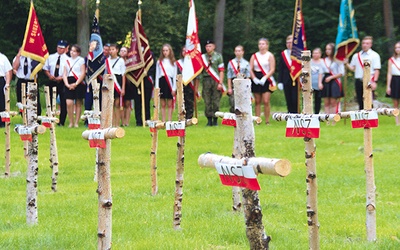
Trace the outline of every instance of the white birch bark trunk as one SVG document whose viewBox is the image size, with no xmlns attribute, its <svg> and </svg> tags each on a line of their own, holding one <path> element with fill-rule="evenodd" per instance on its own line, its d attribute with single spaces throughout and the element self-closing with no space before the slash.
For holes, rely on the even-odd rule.
<svg viewBox="0 0 400 250">
<path fill-rule="evenodd" d="M 90 83 L 92 84 L 93 94 L 93 118 L 100 118 L 100 103 L 99 98 L 100 84 L 98 83 L 96 79 L 95 79 Z M 94 174 L 94 181 L 97 181 L 98 177 L 98 171 L 97 167 L 98 161 L 98 148 L 96 148 L 96 162 Z"/>
<path fill-rule="evenodd" d="M 26 204 L 27 202 L 26 211 L 26 219 L 28 225 L 34 225 L 38 223 L 38 212 L 37 197 L 38 191 L 37 187 L 38 181 L 38 136 L 36 133 L 32 133 L 32 142 L 29 142 L 28 151 L 29 159 L 27 173 L 27 193 Z M 33 127 L 37 125 L 37 83 L 33 82 L 28 83 L 27 115 L 27 122 L 29 127 Z"/>
<path fill-rule="evenodd" d="M 377 238 L 376 233 L 376 192 L 375 194 L 376 188 L 374 178 L 373 154 L 372 149 L 372 128 L 364 128 L 364 156 L 366 179 L 366 221 L 367 241 L 376 241 Z M 364 60 L 363 90 L 364 106 L 364 110 L 370 110 L 372 107 L 372 90 L 368 84 L 371 78 L 370 69 L 370 61 Z"/>
<path fill-rule="evenodd" d="M 154 128 L 154 130 L 152 134 L 151 133 L 152 138 L 151 157 L 150 161 L 151 165 L 151 174 L 152 190 L 152 194 L 153 196 L 157 194 L 158 193 L 157 172 L 157 158 L 158 138 L 158 129 Z M 154 88 L 154 108 L 153 121 L 155 122 L 159 120 L 159 110 L 160 92 L 160 88 Z"/>
<path fill-rule="evenodd" d="M 26 107 L 27 103 L 26 98 L 26 85 L 25 83 L 21 83 L 21 99 L 23 107 L 22 117 L 23 125 L 26 126 L 27 126 L 27 112 Z M 24 156 L 27 161 L 28 159 L 28 141 L 24 141 L 23 143 L 24 147 Z"/>
<path fill-rule="evenodd" d="M 10 140 L 10 129 L 11 123 L 9 122 L 5 122 L 5 168 L 5 177 L 9 177 L 10 175 L 11 160 L 10 153 L 11 149 Z M 5 88 L 5 112 L 10 112 L 10 90 L 10 86 L 6 87 Z"/>
<path fill-rule="evenodd" d="M 54 192 L 58 191 L 57 190 L 57 186 L 58 168 L 59 163 L 58 160 L 58 153 L 56 137 L 55 125 L 54 122 L 51 122 L 50 129 L 50 162 L 51 166 L 50 167 L 52 170 L 52 185 L 51 187 Z M 53 114 L 55 110 L 52 110 L 52 108 L 50 98 L 50 89 L 47 85 L 46 87 L 45 85 L 44 90 L 46 101 L 46 114 L 49 119 L 53 118 Z"/>
<path fill-rule="evenodd" d="M 242 188 L 234 186 L 232 188 L 232 199 L 233 203 L 232 207 L 233 211 L 237 211 L 240 212 L 242 207 L 241 196 Z M 233 149 L 232 158 L 239 159 L 240 153 L 238 152 L 239 148 L 239 144 L 238 146 L 239 141 L 235 139 L 240 135 L 238 135 L 238 131 L 236 127 L 234 129 L 234 144 Z"/>
<path fill-rule="evenodd" d="M 307 212 L 309 232 L 309 248 L 314 250 L 319 248 L 319 225 L 318 220 L 317 197 L 317 184 L 316 161 L 316 148 L 314 138 L 304 138 L 305 146 L 306 167 L 307 175 L 306 179 L 307 187 Z M 303 95 L 303 114 L 312 114 L 313 110 L 313 91 L 311 81 L 311 69 L 310 64 L 311 56 L 311 52 L 307 50 L 302 52 L 303 68 L 302 78 L 303 88 L 302 87 Z"/>
<path fill-rule="evenodd" d="M 238 135 L 235 139 L 236 143 L 234 144 L 238 145 L 238 158 L 249 158 L 255 156 L 255 140 L 254 129 L 252 119 L 251 92 L 251 81 L 247 79 L 235 79 L 234 81 L 235 109 Z M 262 221 L 262 211 L 258 196 L 258 192 L 250 189 L 242 189 L 243 199 L 242 198 L 246 228 L 246 235 L 250 244 L 250 249 L 254 250 L 269 249 L 269 245 L 270 237 L 266 235 Z"/>
<path fill-rule="evenodd" d="M 98 148 L 98 186 L 97 190 L 98 196 L 98 250 L 106 250 L 111 249 L 112 225 L 112 207 L 111 184 L 110 168 L 111 148 L 111 141 L 109 138 L 106 142 L 106 148 Z M 113 81 L 109 74 L 104 77 L 102 89 L 102 104 L 101 125 L 101 129 L 111 128 L 112 124 L 114 96 L 114 90 Z"/>
<path fill-rule="evenodd" d="M 177 162 L 176 169 L 175 192 L 174 210 L 173 219 L 173 226 L 175 230 L 181 229 L 182 206 L 183 192 L 184 170 L 184 152 L 185 136 L 178 137 L 177 150 Z M 178 121 L 185 121 L 185 106 L 183 92 L 182 76 L 178 74 L 177 79 L 177 99 L 176 97 L 178 108 Z"/>
</svg>

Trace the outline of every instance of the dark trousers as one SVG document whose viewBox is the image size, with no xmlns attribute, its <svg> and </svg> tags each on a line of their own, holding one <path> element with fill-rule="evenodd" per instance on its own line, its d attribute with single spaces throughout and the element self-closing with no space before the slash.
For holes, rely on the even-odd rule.
<svg viewBox="0 0 400 250">
<path fill-rule="evenodd" d="M 191 83 L 187 84 L 189 85 L 184 86 L 184 90 L 183 88 L 184 94 L 184 98 L 186 114 L 184 118 L 189 119 L 193 118 L 194 108 L 194 103 L 195 99 L 194 95 L 194 91 L 192 88 Z"/>
<path fill-rule="evenodd" d="M 356 79 L 355 82 L 355 88 L 357 100 L 357 102 L 359 106 L 359 110 L 360 110 L 364 109 L 363 96 L 363 81 L 359 79 Z"/>
<path fill-rule="evenodd" d="M 297 113 L 299 112 L 298 107 L 299 100 L 298 99 L 298 84 L 296 81 L 295 86 L 293 86 L 293 82 L 286 82 L 288 83 L 284 83 L 284 92 L 287 106 L 288 112 L 289 113 Z"/>
<path fill-rule="evenodd" d="M 321 103 L 322 95 L 322 91 L 318 90 L 314 90 L 313 92 L 314 102 L 314 114 L 319 114 L 319 113 L 321 109 Z"/>
<path fill-rule="evenodd" d="M 61 82 L 50 81 L 45 85 L 50 87 L 50 99 L 51 105 L 53 105 L 53 101 L 52 88 L 55 87 L 57 88 L 57 95 L 59 96 L 60 100 L 60 111 L 59 124 L 63 127 L 66 119 L 67 113 L 66 101 L 64 91 L 64 84 L 61 80 Z"/>
<path fill-rule="evenodd" d="M 142 114 L 142 99 L 141 86 L 140 84 L 137 88 L 135 84 L 133 87 L 133 91 L 134 95 L 133 95 L 136 124 L 137 126 L 141 126 L 143 125 Z M 150 120 L 150 102 L 152 95 L 153 88 L 153 84 L 149 81 L 148 82 L 147 77 L 146 77 L 144 81 L 144 94 L 145 114 L 145 120 Z"/>
<path fill-rule="evenodd" d="M 84 101 L 85 110 L 92 110 L 94 100 L 93 97 L 93 91 L 92 84 L 90 84 L 86 86 L 86 89 Z M 102 88 L 102 83 L 100 80 L 99 93 L 99 108 L 101 112 L 102 106 L 102 93 L 101 86 Z"/>
<path fill-rule="evenodd" d="M 25 95 L 27 94 L 28 84 L 28 82 L 33 82 L 33 80 L 25 79 L 18 79 L 16 86 L 17 103 L 22 101 L 22 83 L 25 83 Z M 40 95 L 39 85 L 37 85 L 37 116 L 40 116 L 41 114 L 42 108 L 41 110 Z"/>
<path fill-rule="evenodd" d="M 0 92 L 1 90 L 0 97 L 0 112 L 6 111 L 5 110 L 5 97 L 3 89 L 4 89 L 5 85 L 5 81 L 4 77 L 0 77 Z M 5 123 L 1 121 L 1 118 L 0 121 L 0 127 L 4 127 L 5 125 Z"/>
</svg>

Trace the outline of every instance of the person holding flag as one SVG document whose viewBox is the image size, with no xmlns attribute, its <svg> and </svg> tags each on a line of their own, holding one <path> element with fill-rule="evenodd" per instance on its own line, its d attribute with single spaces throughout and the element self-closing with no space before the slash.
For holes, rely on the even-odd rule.
<svg viewBox="0 0 400 250">
<path fill-rule="evenodd" d="M 12 77 L 12 67 L 10 62 L 6 56 L 0 52 L 0 92 L 1 90 L 0 97 L 0 112 L 6 111 L 5 110 L 5 106 L 6 102 L 5 97 L 5 87 L 9 88 Z M 1 119 L 0 122 L 0 127 L 4 127 L 5 125 L 5 121 L 4 123 Z"/>
<path fill-rule="evenodd" d="M 355 87 L 358 105 L 360 110 L 364 109 L 363 96 L 363 83 L 364 67 L 363 60 L 369 60 L 370 62 L 371 78 L 369 83 L 373 92 L 377 87 L 377 80 L 378 82 L 381 66 L 380 56 L 378 53 L 371 49 L 373 44 L 373 36 L 367 36 L 363 38 L 361 44 L 362 50 L 359 52 L 353 55 L 350 64 L 345 59 L 345 64 L 349 70 L 354 71 L 355 81 Z"/>
<path fill-rule="evenodd" d="M 223 79 L 224 81 L 224 67 L 223 58 L 221 54 L 215 51 L 215 43 L 211 40 L 207 40 L 205 45 L 206 53 L 202 54 L 203 68 L 204 68 L 203 75 L 203 83 L 202 96 L 204 100 L 205 106 L 205 115 L 208 120 L 207 126 L 218 126 L 217 120 L 219 119 L 215 116 L 215 112 L 219 111 L 220 100 L 223 92 L 224 92 Z"/>
<path fill-rule="evenodd" d="M 16 89 L 17 102 L 21 103 L 22 99 L 22 83 L 26 84 L 25 85 L 25 89 L 23 91 L 27 94 L 27 90 L 28 82 L 34 82 L 34 78 L 35 77 L 31 76 L 32 72 L 35 68 L 38 62 L 28 57 L 24 56 L 21 55 L 21 48 L 20 48 L 17 55 L 14 57 L 13 62 L 13 71 L 17 78 Z M 41 111 L 40 94 L 38 94 L 37 97 L 37 115 L 39 116 L 41 115 Z"/>
<path fill-rule="evenodd" d="M 168 121 L 171 121 L 174 107 L 174 101 L 176 93 L 176 83 L 177 67 L 175 63 L 176 61 L 171 45 L 167 44 L 163 44 L 161 51 L 161 55 L 157 61 L 156 68 L 156 87 L 160 87 L 160 101 L 161 105 L 162 121 L 166 122 L 166 112 L 168 109 Z"/>
<path fill-rule="evenodd" d="M 196 77 L 186 85 L 185 84 L 183 89 L 184 95 L 184 99 L 186 114 L 185 112 L 185 117 L 186 119 L 190 119 L 192 118 L 194 113 L 195 93 L 197 94 L 198 81 L 199 81 L 198 77 Z M 184 45 L 181 51 L 181 58 L 178 60 L 176 62 L 178 73 L 178 74 L 182 74 L 183 70 L 184 61 L 186 50 Z"/>
</svg>

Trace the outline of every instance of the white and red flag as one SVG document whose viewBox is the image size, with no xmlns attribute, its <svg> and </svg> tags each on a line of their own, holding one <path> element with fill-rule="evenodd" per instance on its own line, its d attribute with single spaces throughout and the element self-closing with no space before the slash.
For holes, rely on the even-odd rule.
<svg viewBox="0 0 400 250">
<path fill-rule="evenodd" d="M 350 114 L 350 116 L 352 123 L 352 128 L 371 128 L 378 127 L 378 115 L 376 111 L 357 111 L 355 112 Z"/>
<path fill-rule="evenodd" d="M 246 188 L 252 190 L 260 190 L 259 184 L 252 166 L 234 165 L 229 164 L 217 163 L 216 168 L 220 178 L 222 184 L 229 186 L 236 186 Z"/>
<path fill-rule="evenodd" d="M 185 54 L 182 73 L 182 80 L 185 85 L 189 84 L 193 79 L 201 73 L 203 69 L 203 65 L 201 55 L 201 47 L 200 42 L 198 36 L 198 29 L 194 0 L 189 0 L 189 12 L 187 30 L 185 48 Z"/>
<path fill-rule="evenodd" d="M 286 137 L 291 137 L 312 138 L 319 138 L 320 132 L 320 123 L 317 117 L 296 117 L 294 118 L 290 118 L 287 120 L 286 133 Z"/>
</svg>

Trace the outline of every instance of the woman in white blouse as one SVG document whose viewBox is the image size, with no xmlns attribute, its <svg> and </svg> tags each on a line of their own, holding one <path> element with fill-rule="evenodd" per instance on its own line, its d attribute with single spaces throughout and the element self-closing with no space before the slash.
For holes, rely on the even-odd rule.
<svg viewBox="0 0 400 250">
<path fill-rule="evenodd" d="M 80 56 L 81 52 L 81 48 L 75 44 L 71 46 L 70 53 L 71 57 L 66 60 L 66 64 L 64 66 L 63 80 L 64 84 L 64 89 L 67 107 L 67 113 L 70 123 L 68 128 L 78 127 L 78 123 L 81 115 L 81 109 L 85 93 L 86 88 L 84 83 L 85 73 L 85 63 L 84 59 Z M 74 109 L 75 111 L 75 118 L 74 115 Z"/>
<path fill-rule="evenodd" d="M 386 91 L 387 95 L 391 97 L 393 101 L 393 104 L 394 108 L 399 108 L 400 90 L 400 41 L 395 44 L 394 49 L 394 53 L 392 57 L 388 60 L 387 84 L 387 88 Z M 396 125 L 400 125 L 399 119 L 397 115 L 396 118 Z"/>
<path fill-rule="evenodd" d="M 163 44 L 159 59 L 157 60 L 156 69 L 156 87 L 160 87 L 160 101 L 161 105 L 162 121 L 166 121 L 166 113 L 168 109 L 168 121 L 171 121 L 173 112 L 174 102 L 173 100 L 175 96 L 176 92 L 176 83 L 177 67 L 175 63 L 176 59 L 175 59 L 173 51 L 171 45 L 167 44 Z"/>
</svg>

